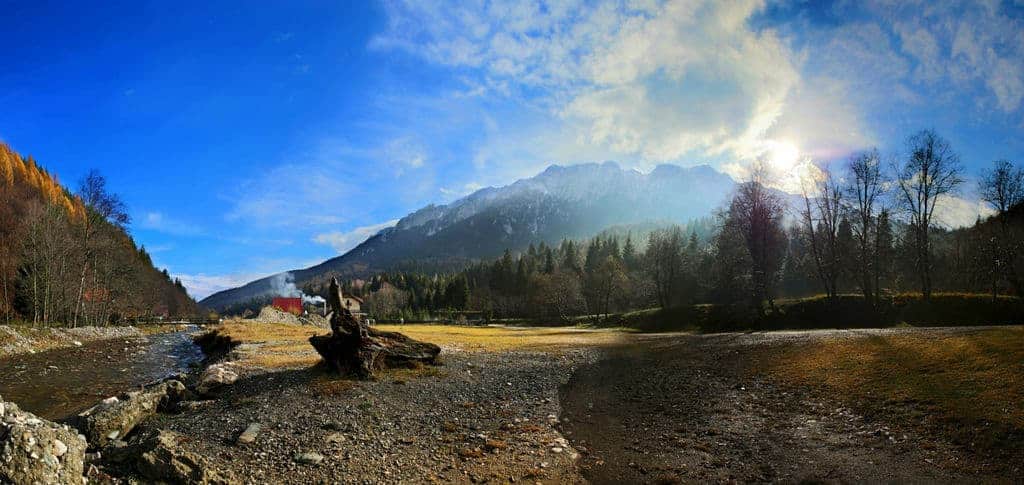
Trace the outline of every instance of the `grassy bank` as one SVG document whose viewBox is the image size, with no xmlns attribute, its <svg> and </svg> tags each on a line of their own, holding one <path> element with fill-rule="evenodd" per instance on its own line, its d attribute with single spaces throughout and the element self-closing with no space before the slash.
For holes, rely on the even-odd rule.
<svg viewBox="0 0 1024 485">
<path fill-rule="evenodd" d="M 373 327 L 381 330 L 402 332 L 412 338 L 437 344 L 448 350 L 471 352 L 491 352 L 524 351 L 555 352 L 582 346 L 594 346 L 611 345 L 621 342 L 624 333 L 612 329 L 590 330 L 573 328 L 474 327 L 427 324 L 409 324 L 405 325 L 377 325 Z M 310 326 L 233 321 L 214 328 L 218 336 L 229 338 L 235 345 L 242 358 L 236 362 L 240 365 L 261 368 L 289 368 L 306 367 L 316 364 L 320 359 L 308 341 L 309 336 L 326 333 L 330 330 Z"/>
<path fill-rule="evenodd" d="M 866 415 L 898 419 L 910 426 L 940 427 L 959 444 L 980 451 L 1018 456 L 1024 453 L 1024 360 L 1024 329 L 1015 327 L 951 335 L 906 335 L 876 336 L 854 339 L 833 339 L 767 350 L 754 367 L 774 379 L 786 384 L 810 387 L 856 408 Z"/>
<path fill-rule="evenodd" d="M 704 304 L 656 310 L 645 310 L 627 313 L 609 319 L 601 325 L 628 327 L 648 332 L 687 330 L 705 332 L 757 330 L 836 328 L 877 328 L 903 325 L 916 326 L 947 326 L 1024 324 L 1024 299 L 1002 296 L 993 301 L 990 295 L 949 293 L 933 295 L 931 302 L 925 302 L 918 294 L 899 295 L 883 300 L 877 308 L 870 305 L 860 295 L 843 295 L 833 300 L 821 297 L 777 301 L 775 312 L 761 319 L 749 308 L 741 306 Z"/>
</svg>

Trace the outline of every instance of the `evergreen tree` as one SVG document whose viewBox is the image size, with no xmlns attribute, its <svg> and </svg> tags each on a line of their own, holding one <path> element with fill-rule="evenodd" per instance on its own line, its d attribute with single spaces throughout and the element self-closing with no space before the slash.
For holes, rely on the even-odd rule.
<svg viewBox="0 0 1024 485">
<path fill-rule="evenodd" d="M 548 275 L 553 274 L 556 270 L 556 266 L 553 252 L 550 247 L 544 247 L 544 265 L 543 272 Z"/>
<path fill-rule="evenodd" d="M 623 246 L 622 253 L 622 260 L 625 266 L 628 271 L 634 271 L 638 269 L 640 265 L 640 263 L 636 248 L 633 242 L 631 233 L 628 233 Z"/>
</svg>

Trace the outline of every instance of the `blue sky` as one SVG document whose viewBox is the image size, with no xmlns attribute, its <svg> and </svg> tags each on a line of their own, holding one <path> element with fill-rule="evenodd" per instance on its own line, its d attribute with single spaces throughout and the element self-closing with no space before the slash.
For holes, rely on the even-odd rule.
<svg viewBox="0 0 1024 485">
<path fill-rule="evenodd" d="M 905 137 L 917 129 L 934 128 L 953 142 L 972 176 L 997 157 L 1024 162 L 1024 6 L 1018 1 L 964 3 L 692 1 L 554 2 L 258 2 L 243 6 L 236 2 L 0 2 L 5 27 L 0 30 L 0 139 L 31 155 L 71 185 L 91 167 L 102 171 L 132 209 L 132 234 L 199 297 L 271 273 L 314 264 L 350 248 L 378 229 L 424 204 L 447 202 L 483 186 L 504 184 L 537 173 L 548 164 L 611 160 L 646 171 L 660 163 L 711 164 L 739 178 L 752 159 L 772 160 L 784 188 L 789 176 L 875 145 L 888 155 L 900 154 Z M 969 185 L 948 210 L 949 224 L 972 220 L 980 210 Z"/>
</svg>

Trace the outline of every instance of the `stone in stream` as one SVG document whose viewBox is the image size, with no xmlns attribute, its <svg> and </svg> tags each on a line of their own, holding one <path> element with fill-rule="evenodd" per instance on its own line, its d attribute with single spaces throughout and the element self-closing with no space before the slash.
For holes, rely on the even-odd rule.
<svg viewBox="0 0 1024 485">
<path fill-rule="evenodd" d="M 13 403 L 5 402 L 0 397 L 0 483 L 26 483 L 83 484 L 84 461 L 87 444 L 84 438 L 71 428 L 65 425 L 60 425 L 37 417 L 31 413 L 21 410 Z"/>
<path fill-rule="evenodd" d="M 247 426 L 247 428 L 238 436 L 237 441 L 238 444 L 251 444 L 256 440 L 261 429 L 261 425 L 258 423 L 252 423 Z"/>
<path fill-rule="evenodd" d="M 75 419 L 75 425 L 86 437 L 91 445 L 100 448 L 117 439 L 126 437 L 137 425 L 161 409 L 168 409 L 188 395 L 188 391 L 180 381 L 170 380 L 143 389 L 126 393 L 117 398 L 109 398 L 79 414 Z"/>
<path fill-rule="evenodd" d="M 370 327 L 360 318 L 353 314 L 343 305 L 340 287 L 336 278 L 332 278 L 328 298 L 332 311 L 330 318 L 332 335 L 318 335 L 308 338 L 311 344 L 334 371 L 341 373 L 351 373 L 362 379 L 369 379 L 373 377 L 373 371 L 379 368 L 396 367 L 407 367 L 421 363 L 434 363 L 441 350 L 437 345 L 412 339 L 400 333 L 379 331 Z"/>
</svg>

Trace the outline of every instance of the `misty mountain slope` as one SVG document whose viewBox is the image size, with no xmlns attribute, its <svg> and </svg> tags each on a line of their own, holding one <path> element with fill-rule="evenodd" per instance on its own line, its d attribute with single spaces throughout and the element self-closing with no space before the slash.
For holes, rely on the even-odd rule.
<svg viewBox="0 0 1024 485">
<path fill-rule="evenodd" d="M 345 254 L 309 268 L 292 271 L 296 285 L 320 284 L 330 276 L 365 277 L 377 272 L 411 265 L 439 270 L 458 269 L 476 260 L 498 257 L 505 249 L 522 250 L 532 243 L 556 244 L 564 238 L 588 238 L 611 226 L 663 221 L 682 223 L 708 215 L 721 206 L 735 185 L 731 178 L 707 166 L 687 168 L 663 164 L 647 174 L 621 168 L 613 162 L 564 166 L 553 165 L 538 175 L 501 188 L 486 188 L 446 205 L 429 205 L 401 219 L 395 227 L 383 230 Z M 270 277 L 212 295 L 201 302 L 207 308 L 218 309 L 273 293 Z"/>
</svg>

